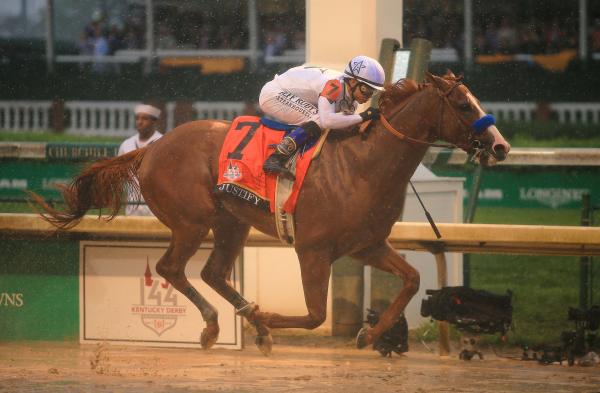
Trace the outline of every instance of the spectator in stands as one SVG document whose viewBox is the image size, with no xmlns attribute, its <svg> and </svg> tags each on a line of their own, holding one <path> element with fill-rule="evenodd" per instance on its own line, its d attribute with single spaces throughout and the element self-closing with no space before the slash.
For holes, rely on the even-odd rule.
<svg viewBox="0 0 600 393">
<path fill-rule="evenodd" d="M 490 22 L 486 27 L 485 31 L 486 51 L 488 53 L 493 54 L 498 52 L 498 32 L 496 24 L 494 22 Z"/>
<path fill-rule="evenodd" d="M 200 27 L 199 32 L 199 36 L 197 40 L 197 45 L 198 49 L 210 49 L 211 41 L 211 30 L 212 30 L 211 26 L 207 23 L 203 23 Z"/>
<path fill-rule="evenodd" d="M 508 17 L 502 17 L 501 24 L 497 34 L 498 44 L 498 50 L 502 53 L 507 54 L 514 53 L 515 49 L 517 46 L 517 33 L 515 28 L 511 22 Z"/>
<path fill-rule="evenodd" d="M 94 33 L 90 34 L 88 31 L 84 30 L 81 34 L 78 44 L 79 54 L 83 56 L 89 56 L 93 55 L 94 49 Z"/>
<path fill-rule="evenodd" d="M 474 53 L 478 55 L 485 54 L 486 52 L 486 39 L 484 34 L 479 26 L 475 26 L 474 28 L 473 37 L 474 35 L 473 42 L 473 47 Z M 463 34 L 463 38 L 464 40 L 464 36 Z"/>
<path fill-rule="evenodd" d="M 83 28 L 78 45 L 80 55 L 94 55 L 96 42 L 98 31 L 101 31 L 104 26 L 104 18 L 103 14 L 100 10 L 96 10 L 92 15 L 91 21 Z"/>
<path fill-rule="evenodd" d="M 265 31 L 264 44 L 264 53 L 265 57 L 276 56 L 281 55 L 287 44 L 287 39 L 285 33 L 281 29 L 277 28 L 273 28 Z"/>
<path fill-rule="evenodd" d="M 122 155 L 147 146 L 163 136 L 157 129 L 157 121 L 160 117 L 161 111 L 154 106 L 142 104 L 135 107 L 134 111 L 135 115 L 135 122 L 137 134 L 125 140 L 119 147 L 118 155 Z M 135 195 L 130 192 L 128 198 L 129 203 L 125 209 L 125 215 L 131 215 L 142 216 L 153 215 L 147 205 L 140 205 L 137 203 L 144 203 L 143 198 L 137 199 Z"/>
<path fill-rule="evenodd" d="M 554 53 L 559 51 L 563 45 L 564 37 L 564 33 L 561 28 L 558 18 L 554 18 L 550 23 L 550 21 L 546 23 L 545 34 L 545 43 L 546 53 Z"/>
<path fill-rule="evenodd" d="M 142 10 L 136 8 L 130 11 L 125 17 L 123 21 L 123 45 L 124 49 L 143 49 L 145 46 L 145 15 Z"/>
<path fill-rule="evenodd" d="M 600 18 L 599 18 L 595 20 L 593 28 L 589 30 L 591 30 L 591 38 L 590 42 L 591 48 L 591 52 L 600 52 Z"/>
<path fill-rule="evenodd" d="M 122 31 L 117 24 L 112 24 L 109 31 L 108 35 L 108 39 L 109 55 L 114 55 L 117 50 L 123 49 L 123 38 Z"/>
<path fill-rule="evenodd" d="M 157 48 L 162 49 L 173 49 L 177 47 L 177 42 L 170 27 L 165 23 L 160 23 L 158 29 Z"/>
<path fill-rule="evenodd" d="M 105 72 L 109 70 L 108 64 L 100 60 L 104 57 L 109 55 L 110 51 L 109 45 L 106 33 L 102 26 L 103 25 L 96 25 L 94 33 L 95 35 L 94 39 L 94 43 L 93 56 L 100 61 L 94 61 L 92 68 L 93 71 L 99 73 Z"/>
<path fill-rule="evenodd" d="M 98 58 L 100 58 L 109 55 L 109 46 L 106 34 L 104 30 L 98 25 L 95 32 L 94 47 L 93 55 Z M 93 70 L 97 72 L 102 72 L 106 70 L 105 63 L 101 62 L 96 62 L 93 67 Z"/>
<path fill-rule="evenodd" d="M 524 53 L 528 54 L 539 53 L 542 51 L 542 44 L 538 26 L 538 23 L 533 19 L 530 24 L 525 24 L 520 27 L 518 45 L 519 45 L 518 50 L 519 53 Z"/>
</svg>

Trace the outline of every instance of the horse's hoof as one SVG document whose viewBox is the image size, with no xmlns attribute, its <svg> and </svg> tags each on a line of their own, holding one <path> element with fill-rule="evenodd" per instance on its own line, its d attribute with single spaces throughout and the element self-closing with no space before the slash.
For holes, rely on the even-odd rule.
<svg viewBox="0 0 600 393">
<path fill-rule="evenodd" d="M 272 336 L 270 334 L 266 335 L 258 335 L 255 342 L 258 348 L 263 355 L 268 356 L 271 354 L 272 350 L 273 340 Z"/>
<path fill-rule="evenodd" d="M 358 349 L 360 349 L 364 348 L 370 344 L 368 337 L 368 328 L 364 327 L 358 332 L 356 339 L 356 345 Z"/>
<path fill-rule="evenodd" d="M 214 323 L 209 323 L 203 330 L 200 337 L 200 342 L 203 349 L 209 349 L 217 342 L 219 333 L 219 328 L 218 324 Z"/>
</svg>

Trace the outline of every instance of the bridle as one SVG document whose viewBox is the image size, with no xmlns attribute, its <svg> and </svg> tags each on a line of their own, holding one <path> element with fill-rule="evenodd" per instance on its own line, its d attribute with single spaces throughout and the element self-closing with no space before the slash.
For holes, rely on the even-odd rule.
<svg viewBox="0 0 600 393">
<path fill-rule="evenodd" d="M 441 134 L 442 121 L 445 107 L 449 106 L 454 116 L 463 126 L 468 127 L 470 131 L 467 144 L 442 144 L 429 142 L 413 138 L 394 128 L 386 117 L 382 113 L 379 118 L 379 119 L 386 130 L 399 139 L 410 143 L 432 147 L 439 147 L 452 149 L 461 148 L 467 151 L 473 149 L 477 150 L 481 148 L 479 141 L 474 138 L 473 126 L 462 119 L 448 100 L 449 95 L 459 86 L 462 85 L 462 81 L 457 81 L 446 91 L 442 92 L 439 88 L 436 89 L 441 100 L 438 122 L 437 123 L 437 135 Z M 363 134 L 368 127 L 370 122 L 366 122 L 361 125 L 359 132 Z M 401 112 L 404 106 L 394 112 L 390 118 L 392 119 Z"/>
</svg>

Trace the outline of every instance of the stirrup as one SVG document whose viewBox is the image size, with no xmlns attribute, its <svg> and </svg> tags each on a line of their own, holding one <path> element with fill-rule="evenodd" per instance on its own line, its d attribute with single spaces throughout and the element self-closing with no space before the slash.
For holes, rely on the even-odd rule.
<svg viewBox="0 0 600 393">
<path fill-rule="evenodd" d="M 288 179 L 292 181 L 295 181 L 295 175 L 288 169 L 284 166 L 279 166 L 277 167 L 263 167 L 264 172 L 267 173 L 274 174 L 278 176 L 281 176 Z"/>
<path fill-rule="evenodd" d="M 284 167 L 282 170 L 278 171 L 279 176 L 281 176 L 292 181 L 295 181 L 296 178 L 294 174 L 288 169 Z"/>
</svg>

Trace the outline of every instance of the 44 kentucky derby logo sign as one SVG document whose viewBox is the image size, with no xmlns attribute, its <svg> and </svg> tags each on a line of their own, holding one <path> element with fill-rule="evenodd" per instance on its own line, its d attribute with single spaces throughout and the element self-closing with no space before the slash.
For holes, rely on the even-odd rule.
<svg viewBox="0 0 600 393">
<path fill-rule="evenodd" d="M 159 336 L 176 325 L 178 318 L 186 315 L 186 306 L 182 305 L 178 305 L 178 300 L 173 286 L 166 282 L 161 283 L 159 279 L 153 279 L 147 258 L 147 263 L 145 273 L 139 280 L 139 303 L 131 305 L 131 312 L 135 315 L 140 315 L 142 324 Z"/>
</svg>

